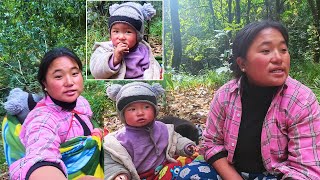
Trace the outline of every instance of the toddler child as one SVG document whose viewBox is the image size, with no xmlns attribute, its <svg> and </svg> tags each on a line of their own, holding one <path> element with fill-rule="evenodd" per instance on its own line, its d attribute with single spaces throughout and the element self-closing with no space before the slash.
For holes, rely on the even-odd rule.
<svg viewBox="0 0 320 180">
<path fill-rule="evenodd" d="M 132 82 L 123 86 L 114 84 L 107 88 L 107 93 L 108 97 L 115 101 L 119 118 L 125 125 L 124 127 L 115 132 L 108 134 L 104 139 L 104 159 L 105 179 L 168 179 L 168 175 L 174 177 L 173 171 L 184 165 L 185 158 L 182 163 L 175 159 L 177 155 L 186 156 L 192 156 L 197 149 L 194 142 L 186 138 L 175 132 L 172 124 L 166 124 L 155 120 L 158 113 L 157 97 L 163 93 L 164 89 L 158 83 L 151 85 L 140 82 Z"/>
<path fill-rule="evenodd" d="M 114 4 L 109 7 L 110 18 L 108 22 L 110 37 L 110 41 L 106 42 L 96 42 L 93 48 L 93 53 L 90 60 L 90 70 L 95 79 L 153 79 L 160 79 L 161 69 L 160 65 L 153 56 L 151 48 L 148 43 L 143 40 L 144 28 L 144 20 L 150 20 L 155 15 L 156 11 L 150 3 L 145 3 L 143 6 L 134 2 L 127 2 L 120 4 Z"/>
</svg>

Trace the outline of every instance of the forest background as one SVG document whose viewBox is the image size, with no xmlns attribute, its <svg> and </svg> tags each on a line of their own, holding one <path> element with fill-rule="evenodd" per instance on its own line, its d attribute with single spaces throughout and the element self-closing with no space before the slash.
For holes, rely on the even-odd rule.
<svg viewBox="0 0 320 180">
<path fill-rule="evenodd" d="M 291 57 L 291 68 L 290 75 L 310 87 L 320 100 L 320 6 L 319 1 L 312 0 L 178 0 L 166 0 L 155 3 L 159 11 L 157 16 L 148 24 L 148 38 L 162 45 L 162 57 L 158 58 L 165 68 L 164 81 L 159 81 L 166 89 L 166 94 L 162 102 L 165 111 L 186 118 L 193 118 L 190 113 L 196 109 L 208 110 L 208 102 L 213 96 L 213 91 L 231 78 L 228 60 L 231 54 L 232 41 L 237 31 L 250 22 L 265 19 L 271 19 L 280 21 L 287 27 L 290 36 L 289 49 Z M 108 17 L 108 6 L 115 2 L 105 1 L 94 1 L 74 0 L 56 1 L 44 0 L 38 1 L 20 0 L 18 1 L 0 1 L 0 112 L 1 120 L 5 113 L 3 105 L 10 90 L 19 87 L 29 92 L 40 92 L 40 87 L 36 79 L 37 70 L 40 60 L 45 53 L 54 47 L 65 46 L 75 51 L 85 65 L 86 59 L 91 57 L 87 53 L 95 42 L 107 37 L 107 32 L 106 24 Z M 105 95 L 106 84 L 114 82 L 86 80 L 84 96 L 88 99 L 95 115 L 93 119 L 104 125 L 108 119 L 114 115 L 114 104 Z M 6 173 L 7 169 L 3 152 L 3 145 L 1 140 L 0 147 L 0 174 Z M 84 66 L 84 77 L 88 66 Z M 196 97 L 190 91 L 202 96 Z M 189 102 L 187 106 L 180 107 Z"/>
</svg>

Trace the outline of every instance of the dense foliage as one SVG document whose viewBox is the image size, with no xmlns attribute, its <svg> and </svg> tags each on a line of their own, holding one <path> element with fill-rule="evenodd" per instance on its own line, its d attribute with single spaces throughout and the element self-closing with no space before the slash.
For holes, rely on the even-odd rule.
<svg viewBox="0 0 320 180">
<path fill-rule="evenodd" d="M 1 102 L 12 88 L 19 87 L 27 91 L 40 92 L 39 86 L 36 80 L 36 76 L 38 65 L 43 54 L 54 47 L 65 46 L 75 51 L 84 64 L 85 56 L 85 35 L 86 5 L 85 1 L 80 0 L 60 1 L 14 1 L 0 1 L 0 63 L 0 90 Z M 3 116 L 3 109 L 0 113 Z"/>
<path fill-rule="evenodd" d="M 313 1 L 301 0 L 297 1 L 279 0 L 272 1 L 266 0 L 246 0 L 242 1 L 236 0 L 228 0 L 224 1 L 218 0 L 178 0 L 179 6 L 173 8 L 178 8 L 179 12 L 180 29 L 181 33 L 182 55 L 180 69 L 189 73 L 201 75 L 202 69 L 214 69 L 228 65 L 228 60 L 231 54 L 231 45 L 236 32 L 249 22 L 265 19 L 271 19 L 280 21 L 287 26 L 290 36 L 290 52 L 292 60 L 302 62 L 315 61 L 315 54 L 320 50 L 319 45 L 319 34 L 311 12 L 309 3 Z M 169 66 L 173 66 L 170 62 L 175 61 L 173 58 L 174 41 L 171 18 L 170 10 L 170 3 L 175 1 L 164 0 L 164 33 L 165 43 L 164 47 L 165 55 Z M 319 6 L 314 8 L 320 9 Z"/>
</svg>

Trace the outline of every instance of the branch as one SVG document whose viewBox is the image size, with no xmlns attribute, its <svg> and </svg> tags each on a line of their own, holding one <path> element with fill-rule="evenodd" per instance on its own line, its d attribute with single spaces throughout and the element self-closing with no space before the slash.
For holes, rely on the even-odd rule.
<svg viewBox="0 0 320 180">
<path fill-rule="evenodd" d="M 19 68 L 21 76 L 22 74 L 23 76 L 23 74 L 20 61 L 18 59 Z"/>
</svg>

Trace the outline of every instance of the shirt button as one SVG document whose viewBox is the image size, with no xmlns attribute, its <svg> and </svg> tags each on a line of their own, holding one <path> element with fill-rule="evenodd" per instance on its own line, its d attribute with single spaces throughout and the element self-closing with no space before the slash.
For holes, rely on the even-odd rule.
<svg viewBox="0 0 320 180">
<path fill-rule="evenodd" d="M 234 143 L 230 143 L 232 144 L 230 145 L 234 147 L 235 144 Z"/>
<path fill-rule="evenodd" d="M 239 114 L 238 112 L 237 117 L 240 117 L 240 113 Z"/>
</svg>

